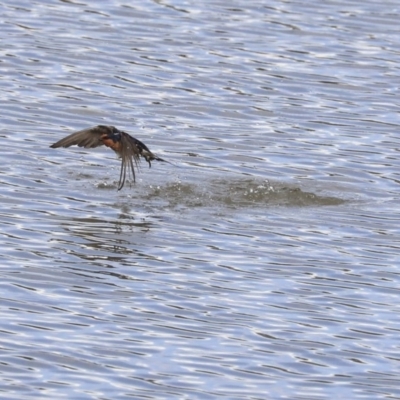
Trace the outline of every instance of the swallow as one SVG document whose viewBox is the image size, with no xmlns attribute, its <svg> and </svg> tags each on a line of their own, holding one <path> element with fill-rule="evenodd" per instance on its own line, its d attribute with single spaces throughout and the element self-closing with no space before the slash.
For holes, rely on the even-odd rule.
<svg viewBox="0 0 400 400">
<path fill-rule="evenodd" d="M 118 191 L 122 189 L 125 183 L 127 171 L 131 171 L 134 183 L 135 181 L 135 165 L 137 169 L 140 162 L 140 157 L 143 157 L 148 163 L 151 168 L 151 161 L 155 160 L 163 162 L 169 162 L 152 153 L 144 143 L 125 132 L 121 131 L 113 126 L 98 125 L 94 127 L 89 128 L 78 131 L 66 137 L 51 145 L 50 148 L 69 147 L 75 145 L 86 148 L 94 148 L 104 145 L 112 149 L 121 159 L 121 167 L 118 187 Z"/>
</svg>

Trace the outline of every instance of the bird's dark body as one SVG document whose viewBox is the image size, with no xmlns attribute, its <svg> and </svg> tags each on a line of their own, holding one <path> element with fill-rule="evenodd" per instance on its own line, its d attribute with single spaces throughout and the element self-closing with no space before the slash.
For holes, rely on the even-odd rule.
<svg viewBox="0 0 400 400">
<path fill-rule="evenodd" d="M 121 169 L 118 190 L 122 189 L 125 184 L 127 165 L 132 173 L 133 180 L 135 181 L 135 171 L 133 161 L 137 167 L 141 157 L 145 158 L 151 168 L 151 161 L 156 160 L 166 162 L 166 161 L 152 153 L 144 143 L 125 132 L 119 130 L 113 126 L 98 125 L 94 127 L 75 132 L 68 136 L 51 145 L 50 148 L 67 147 L 75 145 L 86 148 L 94 148 L 104 145 L 115 151 L 121 159 Z"/>
</svg>

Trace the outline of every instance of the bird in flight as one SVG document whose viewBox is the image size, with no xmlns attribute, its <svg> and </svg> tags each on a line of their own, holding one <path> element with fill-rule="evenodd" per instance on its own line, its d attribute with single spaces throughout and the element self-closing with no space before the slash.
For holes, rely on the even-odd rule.
<svg viewBox="0 0 400 400">
<path fill-rule="evenodd" d="M 94 148 L 104 145 L 112 149 L 121 159 L 121 166 L 118 190 L 122 189 L 125 183 L 127 171 L 131 171 L 134 183 L 135 181 L 135 173 L 134 164 L 138 167 L 140 160 L 140 156 L 145 158 L 151 168 L 151 161 L 155 160 L 165 162 L 169 162 L 152 153 L 146 145 L 139 140 L 131 136 L 127 133 L 119 130 L 113 126 L 98 125 L 94 127 L 89 128 L 78 131 L 66 137 L 51 145 L 50 148 L 69 147 L 75 145 L 86 148 Z"/>
</svg>

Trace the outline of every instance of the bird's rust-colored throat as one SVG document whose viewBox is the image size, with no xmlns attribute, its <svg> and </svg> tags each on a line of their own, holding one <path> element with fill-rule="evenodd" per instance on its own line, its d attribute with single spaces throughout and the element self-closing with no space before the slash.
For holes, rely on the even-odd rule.
<svg viewBox="0 0 400 400">
<path fill-rule="evenodd" d="M 109 137 L 107 134 L 105 134 L 101 136 L 101 139 L 103 143 L 105 146 L 110 148 L 116 152 L 119 153 L 121 152 L 121 141 L 119 140 L 114 140 L 114 139 Z"/>
</svg>

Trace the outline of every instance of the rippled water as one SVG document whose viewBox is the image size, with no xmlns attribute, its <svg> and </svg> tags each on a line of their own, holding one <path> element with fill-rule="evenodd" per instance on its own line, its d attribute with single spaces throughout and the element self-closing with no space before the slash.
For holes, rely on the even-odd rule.
<svg viewBox="0 0 400 400">
<path fill-rule="evenodd" d="M 0 242 L 2 251 L 0 321 L 0 397 L 6 399 L 331 399 L 400 399 L 400 335 L 399 76 L 399 2 L 347 1 L 310 2 L 306 1 L 138 1 L 130 2 L 26 1 L 0 2 L 2 19 L 0 72 L 1 126 Z M 119 162 L 109 149 L 49 149 L 49 145 L 76 130 L 99 124 L 112 124 L 143 140 L 152 150 L 175 165 L 156 163 L 149 170 L 144 162 L 135 182 L 118 193 Z"/>
</svg>

